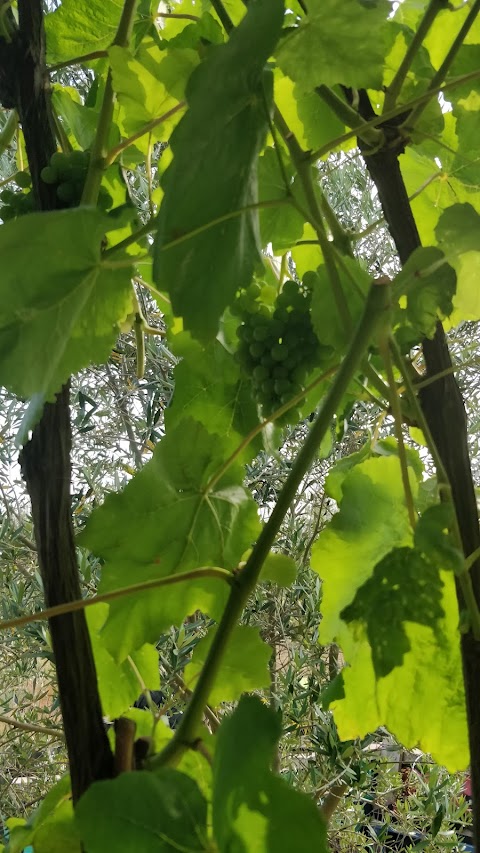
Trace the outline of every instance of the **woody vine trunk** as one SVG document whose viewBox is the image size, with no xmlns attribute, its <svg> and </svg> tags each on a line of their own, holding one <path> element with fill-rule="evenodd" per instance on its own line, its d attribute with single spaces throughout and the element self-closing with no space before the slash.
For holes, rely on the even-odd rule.
<svg viewBox="0 0 480 853">
<path fill-rule="evenodd" d="M 451 359 L 443 327 L 439 321 L 433 339 L 424 339 L 422 344 L 427 377 L 433 377 L 444 371 L 450 371 L 422 389 L 419 396 L 420 404 L 437 449 L 449 479 L 465 557 L 469 556 L 480 547 L 480 536 L 477 508 L 468 447 L 466 414 L 463 399 L 453 372 Z M 395 126 L 386 124 L 383 128 L 385 136 L 384 147 L 372 154 L 362 141 L 358 141 L 368 171 L 377 188 L 385 219 L 396 246 L 402 264 L 406 263 L 412 253 L 421 243 L 403 179 L 398 158 L 403 151 L 404 142 L 399 137 Z M 476 847 L 480 850 L 480 704 L 478 700 L 478 691 L 480 683 L 480 643 L 474 639 L 472 631 L 462 634 L 461 645 L 468 725 L 473 793 L 473 818 Z M 470 569 L 471 579 L 477 605 L 480 606 L 480 561 L 476 560 Z M 366 92 L 360 92 L 359 113 L 368 121 L 375 115 Z M 465 609 L 462 594 L 457 584 L 457 597 L 460 611 Z"/>
<path fill-rule="evenodd" d="M 68 383 L 57 396 L 55 402 L 46 404 L 41 419 L 21 455 L 22 470 L 31 500 L 39 563 L 47 608 L 81 598 L 72 524 L 70 494 L 71 466 L 70 458 L 71 438 Z M 113 760 L 103 721 L 91 644 L 84 611 L 57 616 L 49 622 L 56 667 L 61 708 L 70 768 L 73 802 L 77 801 L 92 782 L 112 775 Z M 18 29 L 13 18 L 6 13 L 11 35 L 10 40 L 0 40 L 0 97 L 4 106 L 17 110 L 22 127 L 37 208 L 50 211 L 56 207 L 55 189 L 41 181 L 40 174 L 56 147 L 49 104 L 48 81 L 45 63 L 45 41 L 41 0 L 18 0 Z"/>
</svg>

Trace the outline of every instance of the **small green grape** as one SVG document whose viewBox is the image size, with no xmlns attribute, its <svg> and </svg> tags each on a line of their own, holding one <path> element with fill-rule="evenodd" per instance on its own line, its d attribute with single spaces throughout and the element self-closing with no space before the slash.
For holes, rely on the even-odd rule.
<svg viewBox="0 0 480 853">
<path fill-rule="evenodd" d="M 271 351 L 271 355 L 274 360 L 278 362 L 284 361 L 288 358 L 289 354 L 288 347 L 283 344 L 279 343 L 273 347 Z"/>
<path fill-rule="evenodd" d="M 59 176 L 58 171 L 55 167 L 50 165 L 51 166 L 45 166 L 41 171 L 40 176 L 44 183 L 51 185 L 57 184 Z"/>
<path fill-rule="evenodd" d="M 252 282 L 249 286 L 246 291 L 247 296 L 251 299 L 256 299 L 260 296 L 261 292 L 261 286 L 256 282 Z"/>
<path fill-rule="evenodd" d="M 89 157 L 89 152 L 77 149 L 70 152 L 69 157 L 70 164 L 75 167 L 80 166 L 84 167 L 84 171 L 88 165 Z"/>
<path fill-rule="evenodd" d="M 255 341 L 250 344 L 249 349 L 250 355 L 255 359 L 260 358 L 264 352 L 264 347 L 262 343 Z"/>
<path fill-rule="evenodd" d="M 287 367 L 282 363 L 276 363 L 274 367 L 272 372 L 275 379 L 283 379 L 289 377 L 289 372 Z"/>
<path fill-rule="evenodd" d="M 58 173 L 61 178 L 66 174 L 68 174 L 69 168 L 69 159 L 68 154 L 58 151 L 51 156 L 50 161 L 50 165 L 56 169 Z"/>
<path fill-rule="evenodd" d="M 57 186 L 56 193 L 58 198 L 62 201 L 67 203 L 73 201 L 75 197 L 75 189 L 74 185 L 70 182 L 62 182 Z"/>
<path fill-rule="evenodd" d="M 266 340 L 268 338 L 269 332 L 268 326 L 264 325 L 256 325 L 253 331 L 253 336 L 254 340 L 261 342 Z"/>
<path fill-rule="evenodd" d="M 0 215 L 1 219 L 5 222 L 14 218 L 15 218 L 16 214 L 15 210 L 9 206 L 3 206 L 0 210 Z"/>
<path fill-rule="evenodd" d="M 262 364 L 258 364 L 254 369 L 252 374 L 254 379 L 259 382 L 263 381 L 268 378 L 269 373 L 268 368 Z"/>
<path fill-rule="evenodd" d="M 9 205 L 14 198 L 16 194 L 14 191 L 8 189 L 4 189 L 0 194 L 0 200 L 6 204 Z"/>
<path fill-rule="evenodd" d="M 30 187 L 32 183 L 31 177 L 29 173 L 25 171 L 19 171 L 15 176 L 14 180 L 18 187 L 25 189 Z"/>
<path fill-rule="evenodd" d="M 284 394 L 289 394 L 291 397 L 291 392 L 292 386 L 291 382 L 287 379 L 276 379 L 274 383 L 274 389 L 276 394 L 280 397 Z"/>
</svg>

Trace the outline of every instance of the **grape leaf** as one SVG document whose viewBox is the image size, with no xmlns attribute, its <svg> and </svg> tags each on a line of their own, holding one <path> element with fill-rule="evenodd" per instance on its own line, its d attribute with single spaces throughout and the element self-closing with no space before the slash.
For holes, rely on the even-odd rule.
<svg viewBox="0 0 480 853">
<path fill-rule="evenodd" d="M 255 697 L 243 697 L 234 713 L 223 721 L 217 736 L 217 744 L 213 765 L 213 828 L 220 853 L 241 853 L 248 851 L 259 853 L 306 853 L 327 851 L 326 828 L 318 808 L 310 797 L 292 788 L 271 772 L 270 768 L 281 733 L 281 718 Z"/>
<path fill-rule="evenodd" d="M 444 614 L 441 604 L 441 592 L 442 584 L 438 568 L 423 557 L 420 551 L 412 548 L 404 547 L 393 549 L 375 567 L 372 576 L 358 589 L 352 602 L 342 610 L 340 616 L 346 623 L 358 623 L 365 628 L 372 653 L 372 661 L 377 678 L 384 677 L 403 662 L 404 656 L 410 649 L 410 642 L 404 627 L 406 621 L 429 626 L 437 630 L 437 624 Z"/>
<path fill-rule="evenodd" d="M 80 853 L 80 841 L 74 821 L 69 775 L 67 774 L 58 780 L 48 792 L 36 811 L 32 815 L 27 822 L 16 819 L 10 819 L 6 822 L 10 832 L 8 848 L 9 853 L 22 853 L 28 845 L 33 845 L 36 853 Z"/>
<path fill-rule="evenodd" d="M 444 569 L 449 569 L 455 572 L 461 572 L 464 567 L 464 556 L 460 549 L 454 545 L 453 538 L 449 531 L 453 529 L 456 523 L 453 505 L 447 502 L 428 507 L 422 514 L 416 526 L 414 536 L 415 545 L 431 562 L 440 566 Z"/>
<path fill-rule="evenodd" d="M 238 625 L 234 630 L 224 653 L 218 674 L 209 695 L 208 703 L 216 708 L 221 702 L 234 702 L 244 692 L 267 688 L 270 683 L 270 675 L 268 665 L 272 652 L 272 647 L 262 641 L 256 628 L 245 625 Z M 193 690 L 215 636 L 218 629 L 214 628 L 196 645 L 191 659 L 185 669 L 184 680 L 187 687 Z"/>
<path fill-rule="evenodd" d="M 421 338 L 433 337 L 438 321 L 450 316 L 453 310 L 453 298 L 456 288 L 456 275 L 454 270 L 445 260 L 444 254 L 437 247 L 417 248 L 411 255 L 394 281 L 395 296 L 406 295 L 406 308 L 399 307 L 395 310 L 393 319 L 396 335 L 404 349 L 418 343 Z"/>
<path fill-rule="evenodd" d="M 239 366 L 233 355 L 217 339 L 203 346 L 188 333 L 178 333 L 171 341 L 172 351 L 179 360 L 175 370 L 175 393 L 171 403 L 165 413 L 165 424 L 170 430 L 178 421 L 189 417 L 201 423 L 211 432 L 218 432 L 230 438 L 239 445 L 242 437 L 251 431 L 258 423 L 257 411 L 252 395 L 244 390 L 245 381 L 241 378 Z M 246 462 L 259 451 L 257 442 L 253 442 L 243 452 L 242 457 Z"/>
<path fill-rule="evenodd" d="M 345 351 L 351 339 L 351 328 L 356 326 L 363 311 L 365 301 L 371 282 L 371 277 L 366 271 L 362 269 L 357 261 L 345 256 L 342 261 L 342 267 L 339 271 L 339 283 L 352 325 L 347 328 L 342 322 L 337 305 L 332 284 L 325 266 L 319 266 L 316 272 L 309 272 L 305 274 L 304 281 L 312 290 L 311 316 L 314 329 L 318 339 L 322 345 L 329 346 L 337 353 Z"/>
<path fill-rule="evenodd" d="M 114 40 L 124 5 L 122 0 L 64 0 L 59 7 L 45 17 L 45 25 L 47 40 L 47 60 L 49 64 L 65 61 L 95 51 L 107 48 Z"/>
<path fill-rule="evenodd" d="M 458 637 L 458 611 L 452 573 L 442 573 L 443 588 L 441 606 L 446 614 L 438 629 L 445 639 L 439 644 L 431 627 L 408 622 L 404 626 L 411 649 L 405 656 L 403 665 L 378 681 L 373 667 L 371 648 L 366 636 L 352 630 L 339 615 L 353 600 L 359 588 L 372 575 L 375 565 L 393 548 L 411 546 L 412 534 L 406 511 L 398 459 L 391 456 L 368 459 L 350 470 L 341 483 L 342 495 L 340 510 L 321 534 L 313 548 L 311 566 L 323 579 L 322 616 L 319 640 L 324 644 L 335 641 L 340 645 L 348 665 L 343 671 L 345 696 L 332 704 L 341 740 L 360 737 L 384 724 L 405 745 L 419 744 L 424 751 L 433 753 L 438 761 L 446 764 L 451 770 L 463 768 L 468 760 L 468 753 L 462 675 Z M 414 498 L 418 488 L 413 473 L 410 479 Z"/>
<path fill-rule="evenodd" d="M 83 844 L 90 853 L 102 853 L 106 850 L 116 853 L 169 853 L 174 850 L 202 851 L 208 849 L 206 834 L 207 804 L 194 780 L 174 769 L 166 768 L 155 773 L 140 771 L 133 773 L 124 773 L 113 780 L 94 783 L 83 796 L 76 807 L 76 818 Z"/>
<path fill-rule="evenodd" d="M 452 324 L 456 324 L 463 320 L 478 320 L 480 316 L 480 297 L 479 290 L 476 285 L 480 268 L 480 216 L 471 204 L 455 204 L 445 210 L 438 221 L 435 231 L 439 245 L 448 257 L 457 274 L 457 289 L 454 299 L 454 312 L 451 320 Z"/>
<path fill-rule="evenodd" d="M 134 57 L 129 49 L 116 46 L 110 47 L 109 54 L 114 89 L 123 108 L 121 122 L 126 136 L 132 135 L 148 122 L 168 112 L 184 98 L 186 83 L 192 71 L 198 64 L 198 54 L 192 50 L 169 50 L 167 54 L 157 46 L 152 39 L 146 39 L 142 44 Z M 155 137 L 167 139 L 181 112 L 151 130 Z"/>
<path fill-rule="evenodd" d="M 441 162 L 438 156 L 438 147 L 430 147 L 422 146 L 422 150 L 407 148 L 400 160 L 402 173 L 421 240 L 427 246 L 435 243 L 435 228 L 442 212 L 450 206 L 460 202 L 470 202 L 478 208 L 480 204 L 480 195 L 462 182 L 457 175 L 457 171 L 451 162 L 451 158 L 441 150 Z M 446 114 L 445 119 L 448 133 L 440 139 L 448 146 L 457 145 L 456 138 L 452 138 L 453 131 L 451 122 L 446 122 L 450 115 Z M 424 153 L 429 150 L 429 157 Z"/>
<path fill-rule="evenodd" d="M 471 204 L 455 204 L 444 210 L 438 221 L 435 232 L 439 244 L 448 253 L 449 257 L 471 251 L 480 251 L 480 216 Z"/>
<path fill-rule="evenodd" d="M 340 510 L 322 532 L 312 549 L 311 566 L 322 578 L 324 583 L 324 597 L 328 597 L 328 615 L 322 606 L 323 617 L 320 628 L 320 637 L 333 639 L 340 626 L 340 613 L 352 600 L 357 590 L 370 576 L 375 565 L 394 548 L 410 544 L 411 532 L 405 503 L 398 459 L 392 456 L 367 459 L 349 470 L 341 483 L 342 497 L 340 503 Z M 416 479 L 411 473 L 410 482 L 414 495 L 417 489 Z M 333 575 L 334 583 L 328 581 Z"/>
<path fill-rule="evenodd" d="M 216 336 L 220 316 L 239 288 L 249 283 L 260 251 L 257 211 L 243 209 L 257 201 L 256 176 L 257 159 L 266 135 L 272 92 L 271 73 L 264 71 L 265 63 L 275 46 L 283 20 L 283 3 L 279 0 L 254 0 L 248 7 L 247 13 L 226 44 L 212 47 L 203 63 L 192 74 L 187 87 L 188 110 L 171 136 L 173 159 L 162 180 L 165 193 L 159 215 L 154 254 L 154 278 L 158 288 L 169 292 L 175 314 L 183 317 L 185 326 L 195 337 L 205 340 Z"/>
<path fill-rule="evenodd" d="M 274 253 L 279 254 L 292 246 L 302 236 L 304 224 L 303 217 L 291 204 L 278 204 L 280 205 L 265 208 L 260 211 L 260 228 L 262 243 L 265 247 L 271 242 Z M 260 158 L 258 166 L 259 194 L 259 201 L 287 200 L 287 193 L 284 177 L 281 172 L 276 151 L 269 146 Z M 288 160 L 285 166 L 285 174 L 289 182 L 289 192 L 293 181 L 293 171 Z M 283 156 L 281 149 L 279 153 Z"/>
<path fill-rule="evenodd" d="M 281 587 L 287 587 L 293 584 L 297 575 L 297 568 L 293 558 L 281 553 L 275 552 L 270 552 L 263 564 L 260 579 L 262 581 L 269 581 L 275 583 Z"/>
<path fill-rule="evenodd" d="M 213 487 L 207 490 L 207 484 L 234 447 L 227 437 L 210 433 L 200 424 L 189 419 L 177 423 L 159 443 L 151 460 L 128 484 L 122 493 L 109 495 L 102 506 L 94 510 L 80 538 L 81 542 L 105 560 L 100 588 L 104 591 L 205 566 L 217 566 L 232 570 L 258 533 L 259 523 L 256 504 L 242 486 L 244 474 L 241 461 L 234 462 Z M 229 587 L 219 579 L 200 578 L 185 583 L 170 585 L 167 597 L 161 588 L 114 601 L 110 605 L 110 613 L 102 633 L 107 648 L 119 661 L 146 642 L 155 642 L 161 632 L 174 624 L 180 624 L 186 615 L 200 608 L 213 615 L 224 602 Z"/>
<path fill-rule="evenodd" d="M 384 0 L 371 0 L 368 5 L 357 0 L 342 0 L 341 5 L 335 0 L 311 0 L 308 5 L 308 14 L 303 17 L 298 27 L 291 29 L 281 43 L 277 51 L 279 65 L 303 91 L 310 91 L 321 84 L 332 86 L 340 84 L 357 88 L 372 88 L 377 89 L 381 88 L 384 57 L 394 34 L 387 19 L 390 11 L 390 4 Z"/>
<path fill-rule="evenodd" d="M 0 382 L 23 398 L 38 394 L 50 401 L 71 374 L 93 362 L 106 361 L 118 333 L 118 325 L 132 310 L 131 269 L 111 269 L 102 265 L 101 245 L 109 218 L 92 208 L 77 208 L 47 213 L 33 213 L 4 224 L 0 230 L 0 251 L 2 259 L 2 276 L 0 286 Z"/>
<path fill-rule="evenodd" d="M 295 85 L 291 79 L 281 74 L 280 69 L 275 70 L 275 101 L 288 126 L 295 135 L 302 147 L 315 150 L 328 143 L 345 132 L 345 126 L 319 96 L 316 92 L 302 92 L 299 86 Z M 343 148 L 344 151 L 349 148 L 348 142 Z"/>
<path fill-rule="evenodd" d="M 104 646 L 101 630 L 107 618 L 109 609 L 107 604 L 100 603 L 87 609 L 86 613 L 98 680 L 99 690 L 103 714 L 113 720 L 123 714 L 135 701 L 141 692 L 139 678 L 150 690 L 159 689 L 160 685 L 159 679 L 158 653 L 154 645 L 146 644 L 139 649 L 132 652 L 128 659 L 118 664 Z"/>
</svg>

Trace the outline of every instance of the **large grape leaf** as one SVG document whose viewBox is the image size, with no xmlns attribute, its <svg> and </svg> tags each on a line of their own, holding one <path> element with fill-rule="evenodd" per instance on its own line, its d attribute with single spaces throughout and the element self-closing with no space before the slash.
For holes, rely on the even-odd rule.
<svg viewBox="0 0 480 853">
<path fill-rule="evenodd" d="M 110 47 L 109 54 L 114 89 L 120 103 L 124 109 L 121 116 L 122 125 L 126 136 L 131 135 L 152 119 L 156 119 L 171 110 L 184 96 L 186 83 L 192 71 L 198 64 L 198 54 L 192 50 L 173 49 L 166 52 L 161 50 L 151 38 L 143 41 L 134 57 L 129 49 L 116 46 Z M 175 115 L 167 124 L 163 123 L 153 132 L 156 137 L 166 139 L 179 116 Z"/>
<path fill-rule="evenodd" d="M 259 637 L 258 629 L 251 626 L 237 625 L 230 638 L 216 678 L 208 699 L 209 704 L 215 707 L 222 702 L 234 702 L 245 692 L 267 688 L 271 682 L 268 664 L 273 649 Z M 215 636 L 217 628 L 213 628 L 196 646 L 191 659 L 185 668 L 184 679 L 186 686 L 193 690 Z"/>
<path fill-rule="evenodd" d="M 243 209 L 257 201 L 256 174 L 257 158 L 265 140 L 272 94 L 272 75 L 264 70 L 265 63 L 275 46 L 283 19 L 283 3 L 279 0 L 255 0 L 249 4 L 247 13 L 226 44 L 212 47 L 205 60 L 191 76 L 187 88 L 188 111 L 177 126 L 171 138 L 173 161 L 162 178 L 165 192 L 159 215 L 154 258 L 154 277 L 159 288 L 170 293 L 174 313 L 183 317 L 185 326 L 198 338 L 207 339 L 216 336 L 220 316 L 238 288 L 249 283 L 260 249 L 257 212 Z"/>
<path fill-rule="evenodd" d="M 61 62 L 90 52 L 107 48 L 114 40 L 124 5 L 123 0 L 64 0 L 57 9 L 46 16 L 45 21 L 45 26 L 47 38 L 47 59 L 49 63 Z"/>
<path fill-rule="evenodd" d="M 105 560 L 100 589 L 104 591 L 201 567 L 216 566 L 232 570 L 258 534 L 259 524 L 256 504 L 243 487 L 243 465 L 236 460 L 212 488 L 207 489 L 208 480 L 217 472 L 233 446 L 225 436 L 209 433 L 200 423 L 187 419 L 178 423 L 158 445 L 151 461 L 131 480 L 122 493 L 109 495 L 102 506 L 93 512 L 80 538 L 81 542 Z M 147 642 L 155 642 L 161 632 L 173 624 L 179 624 L 188 614 L 200 609 L 215 615 L 224 602 L 228 589 L 227 584 L 217 579 L 200 579 L 171 585 L 168 590 L 153 590 L 111 602 L 109 617 L 103 630 L 103 638 L 107 649 L 120 661 Z"/>
<path fill-rule="evenodd" d="M 441 604 L 442 583 L 438 567 L 430 562 L 416 549 L 405 547 L 392 550 L 375 566 L 372 576 L 357 590 L 354 600 L 339 614 L 346 623 L 356 623 L 353 627 L 354 632 L 358 624 L 365 631 L 371 648 L 373 666 L 377 678 L 384 677 L 403 662 L 404 656 L 412 647 L 404 625 L 407 621 L 429 626 L 437 630 L 439 621 L 444 614 Z"/>
<path fill-rule="evenodd" d="M 188 776 L 173 769 L 165 768 L 156 773 L 147 772 L 123 773 L 115 779 L 93 784 L 80 800 L 76 808 L 76 820 L 84 846 L 91 853 L 143 853 L 170 853 L 175 850 L 195 853 L 208 850 L 206 821 L 207 813 L 207 804 L 195 782 Z"/>
<path fill-rule="evenodd" d="M 160 689 L 159 676 L 158 653 L 154 645 L 146 644 L 141 648 L 132 652 L 128 659 L 118 663 L 104 646 L 101 629 L 108 615 L 108 604 L 100 603 L 86 610 L 87 619 L 94 657 L 103 714 L 113 720 L 121 715 L 135 702 L 142 690 L 141 683 L 145 684 L 149 690 Z"/>
<path fill-rule="evenodd" d="M 327 850 L 326 828 L 320 813 L 312 798 L 292 788 L 270 770 L 281 733 L 281 718 L 255 697 L 243 697 L 232 716 L 224 720 L 218 733 L 213 765 L 213 828 L 220 853 L 309 853 L 313 850 L 323 853 Z"/>
<path fill-rule="evenodd" d="M 175 369 L 175 393 L 171 403 L 165 413 L 165 422 L 167 429 L 171 429 L 177 422 L 188 417 L 200 422 L 211 432 L 218 432 L 240 445 L 242 438 L 258 424 L 258 417 L 255 403 L 245 380 L 241 378 L 240 368 L 232 353 L 219 341 L 215 340 L 203 346 L 188 333 L 179 333 L 172 338 L 171 345 L 172 351 L 179 361 Z M 253 447 L 249 445 L 242 454 L 242 459 L 248 461 L 259 449 L 259 445 L 252 441 Z"/>
<path fill-rule="evenodd" d="M 115 269 L 102 264 L 101 249 L 102 240 L 109 219 L 93 208 L 77 208 L 49 213 L 33 213 L 4 224 L 0 230 L 0 252 L 2 259 L 0 289 L 0 382 L 23 398 L 38 394 L 50 401 L 69 376 L 90 363 L 105 361 L 118 334 L 118 325 L 132 310 L 131 268 Z"/>
<path fill-rule="evenodd" d="M 339 642 L 348 665 L 343 671 L 345 697 L 332 704 L 341 739 L 360 737 L 382 725 L 386 726 L 406 745 L 418 744 L 452 769 L 464 768 L 467 758 L 466 723 L 458 632 L 458 614 L 452 573 L 442 573 L 443 588 L 441 606 L 445 615 L 438 625 L 442 640 L 439 644 L 431 627 L 405 622 L 404 628 L 411 650 L 406 653 L 402 665 L 380 680 L 376 680 L 370 644 L 366 636 L 343 622 L 341 613 L 354 599 L 358 589 L 371 577 L 375 566 L 391 549 L 412 545 L 412 535 L 404 500 L 398 459 L 392 456 L 366 460 L 349 471 L 339 485 L 341 490 L 340 511 L 321 534 L 312 552 L 312 567 L 323 579 L 322 618 L 319 637 L 322 643 Z M 411 477 L 414 497 L 418 486 Z"/>
<path fill-rule="evenodd" d="M 296 82 L 302 91 L 311 91 L 321 84 L 332 86 L 339 84 L 361 88 L 379 89 L 382 84 L 384 58 L 394 33 L 388 22 L 390 3 L 385 0 L 370 0 L 369 4 L 356 0 L 342 0 L 341 5 L 335 0 L 310 0 L 307 13 L 297 28 L 291 28 L 276 52 L 281 69 Z"/>
</svg>

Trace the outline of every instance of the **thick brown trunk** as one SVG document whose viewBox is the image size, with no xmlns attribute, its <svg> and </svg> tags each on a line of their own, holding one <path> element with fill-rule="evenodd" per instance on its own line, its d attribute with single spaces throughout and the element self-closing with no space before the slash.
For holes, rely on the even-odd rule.
<svg viewBox="0 0 480 853">
<path fill-rule="evenodd" d="M 71 468 L 70 463 L 71 435 L 68 384 L 51 404 L 46 405 L 42 416 L 21 456 L 22 468 L 31 500 L 36 542 L 47 607 L 77 599 L 81 596 L 72 525 L 70 497 Z M 113 760 L 103 721 L 90 639 L 83 611 L 54 618 L 49 622 L 71 775 L 73 801 L 77 800 L 93 781 L 112 776 Z M 17 108 L 22 126 L 37 207 L 41 210 L 54 210 L 56 203 L 55 190 L 41 181 L 39 174 L 56 148 L 49 107 L 45 55 L 45 46 L 41 0 L 18 0 L 19 25 L 10 43 L 0 41 L 0 94 L 6 106 Z"/>
</svg>

